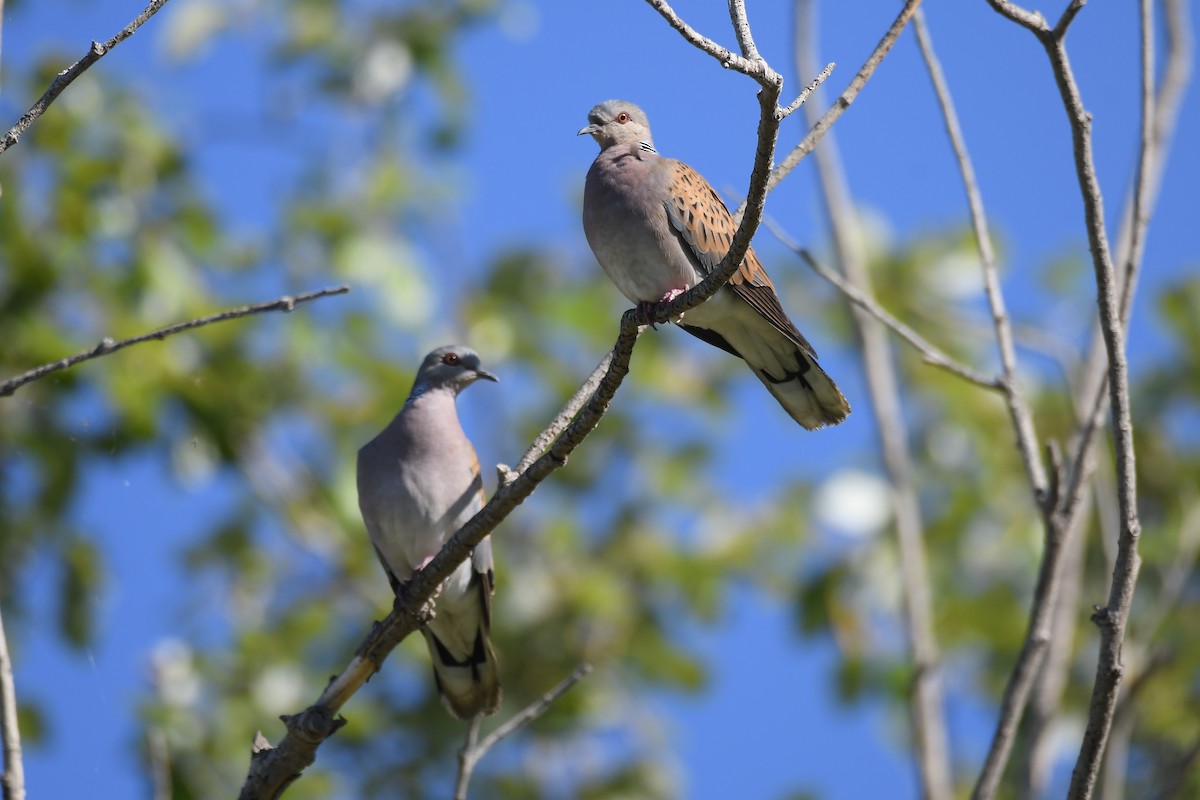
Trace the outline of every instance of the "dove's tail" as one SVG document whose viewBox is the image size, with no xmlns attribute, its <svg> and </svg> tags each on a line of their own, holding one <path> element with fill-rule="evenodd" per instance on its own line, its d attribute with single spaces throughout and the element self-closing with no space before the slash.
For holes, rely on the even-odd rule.
<svg viewBox="0 0 1200 800">
<path fill-rule="evenodd" d="M 781 369 L 778 364 L 758 365 L 747 359 L 748 364 L 757 376 L 792 418 L 804 428 L 811 430 L 837 424 L 844 420 L 851 410 L 849 404 L 834 382 L 821 368 L 814 358 L 797 348 L 794 358 L 799 367 L 793 370 Z"/>
<path fill-rule="evenodd" d="M 841 423 L 850 412 L 849 404 L 834 382 L 823 370 L 797 330 L 792 334 L 784 333 L 768 321 L 756 315 L 749 307 L 736 304 L 730 310 L 739 314 L 737 318 L 720 318 L 721 330 L 714 329 L 709 318 L 707 328 L 681 322 L 680 327 L 704 341 L 743 359 L 791 417 L 805 428 L 811 430 Z"/>
<path fill-rule="evenodd" d="M 482 573 L 473 572 L 470 586 L 458 604 L 451 603 L 446 591 L 438 601 L 434 617 L 422 630 L 430 651 L 435 679 L 444 704 L 456 718 L 468 720 L 480 714 L 492 714 L 497 711 L 501 700 L 501 689 L 496 655 L 490 641 L 490 590 L 486 585 L 487 579 Z"/>
</svg>

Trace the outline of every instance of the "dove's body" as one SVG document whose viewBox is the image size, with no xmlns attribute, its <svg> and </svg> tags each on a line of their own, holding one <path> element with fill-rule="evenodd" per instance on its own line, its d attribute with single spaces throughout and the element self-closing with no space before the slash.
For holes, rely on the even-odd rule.
<svg viewBox="0 0 1200 800">
<path fill-rule="evenodd" d="M 456 393 L 468 383 L 487 374 L 475 369 L 476 376 L 462 384 L 440 383 L 422 386 L 420 374 L 411 396 L 387 428 L 362 448 L 358 455 L 358 502 L 371 539 L 394 590 L 418 568 L 428 563 L 440 550 L 444 543 L 485 504 L 476 453 L 459 425 L 455 404 Z M 421 630 L 427 640 L 439 689 L 452 714 L 465 719 L 480 713 L 493 713 L 499 705 L 500 691 L 496 660 L 489 638 L 491 601 L 494 585 L 493 560 L 490 540 L 486 538 L 444 583 L 436 600 L 435 617 Z"/>
<path fill-rule="evenodd" d="M 681 161 L 661 157 L 654 148 L 644 113 L 635 105 L 610 100 L 591 110 L 587 132 L 598 140 L 602 149 L 590 168 L 585 187 L 583 217 L 585 235 L 605 273 L 625 296 L 637 304 L 656 303 L 693 286 L 719 264 L 731 245 L 736 226 L 722 201 L 703 177 Z M 771 281 L 751 249 L 737 272 L 709 301 L 687 312 L 680 326 L 707 342 L 742 358 L 795 421 L 809 429 L 840 422 L 849 412 L 849 405 L 831 380 L 817 364 L 815 351 L 785 315 Z"/>
</svg>

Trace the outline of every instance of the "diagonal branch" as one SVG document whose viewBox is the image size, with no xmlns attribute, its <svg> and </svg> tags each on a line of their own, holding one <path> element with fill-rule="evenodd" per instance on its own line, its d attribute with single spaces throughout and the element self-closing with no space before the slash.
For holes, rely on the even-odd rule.
<svg viewBox="0 0 1200 800">
<path fill-rule="evenodd" d="M 985 291 L 992 317 L 1004 380 L 1004 394 L 1025 470 L 1038 506 L 1045 506 L 1049 483 L 1039 453 L 1040 446 L 1029 408 L 1021 394 L 1016 373 L 1016 357 L 1012 329 L 998 275 L 995 253 L 989 231 L 981 193 L 951 95 L 921 12 L 914 16 L 914 32 L 933 85 L 949 139 L 959 167 L 970 213 L 971 222 L 982 265 Z"/>
<path fill-rule="evenodd" d="M 5 135 L 0 141 L 0 154 L 19 142 L 20 137 L 45 111 L 70 84 L 97 61 L 122 42 L 131 36 L 169 0 L 152 0 L 140 14 L 117 34 L 104 43 L 92 42 L 87 54 L 62 72 L 58 73 L 45 92 Z"/>
<path fill-rule="evenodd" d="M 813 271 L 836 288 L 850 301 L 871 315 L 915 349 L 926 363 L 946 371 L 983 388 L 995 391 L 1003 391 L 1003 381 L 999 378 L 986 375 L 954 359 L 885 309 L 876 300 L 836 271 L 821 263 L 807 250 L 803 248 L 768 218 L 765 223 L 769 230 L 786 246 L 801 257 Z"/>
<path fill-rule="evenodd" d="M 466 800 L 469 783 L 476 765 L 497 743 L 544 714 L 554 702 L 590 673 L 593 667 L 584 662 L 558 684 L 508 720 L 481 741 L 477 740 L 481 717 L 477 716 L 469 722 L 465 745 L 459 752 L 459 768 L 453 800 Z"/>
<path fill-rule="evenodd" d="M 162 340 L 172 335 L 196 328 L 270 311 L 291 312 L 297 305 L 328 296 L 344 294 L 350 290 L 349 285 L 334 287 L 292 296 L 285 296 L 273 301 L 231 309 L 211 315 L 157 329 L 148 333 L 118 341 L 106 337 L 93 347 L 57 361 L 42 365 L 0 383 L 0 397 L 10 396 L 24 385 L 80 363 L 113 353 L 124 348 L 152 340 Z"/>
<path fill-rule="evenodd" d="M 2 617 L 0 617 L 0 747 L 4 756 L 0 764 L 0 796 L 5 800 L 26 800 L 22 753 L 18 726 L 16 698 L 12 664 L 3 625 Z"/>
<path fill-rule="evenodd" d="M 947 733 L 939 648 L 935 628 L 924 528 L 902 401 L 900 381 L 887 333 L 877 317 L 860 306 L 852 308 L 852 317 L 861 343 L 867 387 L 877 421 L 876 430 L 883 461 L 889 479 L 901 575 L 901 597 L 905 639 L 913 667 L 909 706 L 909 721 L 921 794 L 923 800 L 951 800 L 953 794 L 950 747 Z M 870 276 L 858 233 L 859 224 L 832 136 L 816 154 L 817 173 L 834 247 L 846 284 L 865 296 L 871 293 Z M 797 63 L 802 71 L 815 60 L 815 10 L 813 0 L 799 0 L 795 13 Z M 810 123 L 815 115 L 814 110 L 807 109 Z"/>
<path fill-rule="evenodd" d="M 342 707 L 381 666 L 389 653 L 406 637 L 422 627 L 431 616 L 435 591 L 488 535 L 553 472 L 565 465 L 570 454 L 590 435 L 607 409 L 628 372 L 633 349 L 642 330 L 635 310 L 625 312 L 609 366 L 585 405 L 547 451 L 509 482 L 502 482 L 488 503 L 455 533 L 432 560 L 401 585 L 393 609 L 383 621 L 375 624 L 346 668 L 332 680 L 315 703 L 298 714 L 281 717 L 288 732 L 277 747 L 271 747 L 261 733 L 256 736 L 248 773 L 239 796 L 243 800 L 277 799 L 315 759 L 317 748 L 346 722 L 338 714 Z"/>
<path fill-rule="evenodd" d="M 766 187 L 768 191 L 776 186 L 812 150 L 833 124 L 849 107 L 892 47 L 909 20 L 920 4 L 921 0 L 907 0 L 897 17 L 847 87 L 821 118 L 814 123 L 809 132 L 772 171 Z M 735 213 L 735 219 L 745 212 L 748 200 Z"/>
</svg>

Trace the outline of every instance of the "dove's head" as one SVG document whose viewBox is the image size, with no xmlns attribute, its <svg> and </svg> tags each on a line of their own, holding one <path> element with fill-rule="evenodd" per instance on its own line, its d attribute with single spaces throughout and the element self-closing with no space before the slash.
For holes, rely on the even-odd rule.
<svg viewBox="0 0 1200 800">
<path fill-rule="evenodd" d="M 588 134 L 594 138 L 603 150 L 615 145 L 627 145 L 642 142 L 652 148 L 653 144 L 648 120 L 644 111 L 634 103 L 618 100 L 608 100 L 593 107 L 587 116 L 589 124 L 579 131 L 578 135 Z"/>
<path fill-rule="evenodd" d="M 471 348 L 460 345 L 450 345 L 435 349 L 426 356 L 417 373 L 412 392 L 412 397 L 432 390 L 448 388 L 456 394 L 479 379 L 498 381 L 496 376 L 482 369 L 479 355 Z"/>
</svg>

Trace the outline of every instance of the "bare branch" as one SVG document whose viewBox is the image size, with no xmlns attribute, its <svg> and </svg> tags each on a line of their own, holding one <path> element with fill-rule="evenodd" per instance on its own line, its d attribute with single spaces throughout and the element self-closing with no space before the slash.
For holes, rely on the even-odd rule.
<svg viewBox="0 0 1200 800">
<path fill-rule="evenodd" d="M 1069 521 L 1054 514 L 1058 502 L 1041 460 L 1039 443 L 1030 410 L 1019 391 L 1013 335 L 1005 305 L 981 195 L 950 92 L 921 13 L 914 17 L 914 31 L 943 115 L 945 126 L 960 170 L 983 269 L 984 285 L 992 316 L 1001 363 L 1006 401 L 1028 482 L 1043 521 L 1046 543 L 1033 596 L 1025 640 L 1007 682 L 990 747 L 972 794 L 973 800 L 989 800 L 994 797 L 1015 741 L 1016 734 L 1046 655 L 1065 565 L 1070 561 L 1063 557 L 1064 543 L 1070 532 Z M 1054 486 L 1061 485 L 1056 474 Z"/>
<path fill-rule="evenodd" d="M 0 141 L 0 154 L 18 142 L 20 137 L 45 111 L 70 84 L 97 61 L 122 42 L 134 34 L 137 29 L 165 5 L 168 0 L 152 0 L 138 16 L 117 34 L 104 43 L 92 42 L 88 52 L 85 56 L 58 74 L 44 93 L 5 135 Z"/>
<path fill-rule="evenodd" d="M 809 132 L 772 171 L 766 187 L 767 191 L 773 188 L 811 151 L 839 117 L 847 110 L 893 45 L 910 18 L 919 6 L 922 0 L 908 0 L 897 17 L 876 47 L 847 87 L 818 121 L 813 124 Z M 735 213 L 735 219 L 745 212 L 747 204 L 743 203 Z"/>
<path fill-rule="evenodd" d="M 348 284 L 293 296 L 285 296 L 273 301 L 231 309 L 211 315 L 157 329 L 148 333 L 118 341 L 106 337 L 93 347 L 60 360 L 40 366 L 0 383 L 0 397 L 10 396 L 18 389 L 24 385 L 80 363 L 113 353 L 124 348 L 152 340 L 162 340 L 172 335 L 203 326 L 270 311 L 290 312 L 298 305 L 327 296 L 344 294 L 351 290 Z"/>
<path fill-rule="evenodd" d="M 18 727 L 17 708 L 13 670 L 4 629 L 2 616 L 0 616 L 0 741 L 3 754 L 2 771 L 0 775 L 0 796 L 5 800 L 25 800 L 26 796 L 21 745 Z"/>
<path fill-rule="evenodd" d="M 823 70 L 804 89 L 791 104 L 781 110 L 779 116 L 780 120 L 789 116 L 797 110 L 807 101 L 810 96 L 832 73 L 835 67 L 835 62 L 829 62 Z"/>
<path fill-rule="evenodd" d="M 478 734 L 483 720 L 483 715 L 478 714 L 469 721 L 463 746 L 458 753 L 458 760 L 459 764 L 455 788 L 453 796 L 454 800 L 467 800 L 467 794 L 469 783 L 476 761 L 470 757 L 476 752 Z"/>
<path fill-rule="evenodd" d="M 748 60 L 733 53 L 727 49 L 699 33 L 680 18 L 667 2 L 660 0 L 647 0 L 648 4 L 662 15 L 669 25 L 678 31 L 687 41 L 708 54 L 720 62 L 723 68 L 736 70 L 747 74 L 752 67 Z"/>
<path fill-rule="evenodd" d="M 1105 229 L 1102 196 L 1095 172 L 1091 135 L 1091 117 L 1085 109 L 1066 52 L 1062 34 L 1078 9 L 1069 8 L 1053 33 L 1030 26 L 1030 20 L 1014 16 L 1012 8 L 997 0 L 988 0 L 1000 12 L 1035 32 L 1047 53 L 1071 128 L 1076 169 L 1085 211 L 1085 219 L 1097 287 L 1100 324 L 1107 354 L 1109 399 L 1116 460 L 1118 502 L 1121 514 L 1121 532 L 1108 602 L 1092 616 L 1100 631 L 1100 652 L 1087 725 L 1067 796 L 1072 800 L 1088 800 L 1092 794 L 1113 715 L 1122 674 L 1121 649 L 1140 562 L 1137 547 L 1140 530 L 1136 501 L 1135 457 L 1124 330 L 1120 317 L 1122 302 Z M 1143 26 L 1149 16 L 1143 9 Z"/>
<path fill-rule="evenodd" d="M 731 20 L 743 57 L 752 62 L 761 60 L 748 20 L 744 0 L 729 0 L 728 4 Z"/>
<path fill-rule="evenodd" d="M 880 323 L 880 316 L 858 304 L 852 314 L 862 346 L 867 385 L 877 422 L 875 427 L 892 492 L 896 537 L 900 562 L 904 628 L 914 671 L 908 713 L 923 800 L 951 800 L 953 793 L 950 752 L 946 727 L 939 647 L 933 623 L 933 605 L 924 539 L 924 528 L 909 445 L 909 433 L 902 405 L 900 383 L 886 329 Z M 860 245 L 859 224 L 833 137 L 816 153 L 817 171 L 834 245 L 846 286 L 867 297 L 871 292 L 870 274 Z M 798 0 L 795 11 L 797 71 L 806 72 L 815 61 L 815 12 L 812 0 Z M 807 109 L 810 122 L 816 115 L 812 109 Z M 811 265 L 816 262 L 804 254 Z"/>
<path fill-rule="evenodd" d="M 583 663 L 558 684 L 535 701 L 516 714 L 477 744 L 478 729 L 481 718 L 477 716 L 469 724 L 465 745 L 459 753 L 459 768 L 454 796 L 454 800 L 466 800 L 469 782 L 476 765 L 487 753 L 495 745 L 545 713 L 553 703 L 589 674 L 593 669 L 590 664 Z"/>
<path fill-rule="evenodd" d="M 1029 704 L 1025 723 L 1028 739 L 1025 762 L 1022 772 L 1022 788 L 1016 796 L 1029 798 L 1042 797 L 1053 766 L 1054 743 L 1050 735 L 1051 722 L 1068 685 L 1084 577 L 1084 558 L 1085 532 L 1089 516 L 1085 511 L 1088 506 L 1080 505 L 1080 512 L 1072 517 L 1065 534 L 1057 598 L 1051 610 L 1048 632 L 1048 645 Z"/>
<path fill-rule="evenodd" d="M 985 290 L 992 316 L 1004 379 L 1005 398 L 1016 435 L 1018 447 L 1037 505 L 1043 508 L 1047 499 L 1047 477 L 1040 456 L 1040 446 L 1030 411 L 1020 392 L 1016 372 L 1016 357 L 1011 326 L 999 280 L 995 254 L 987 223 L 982 197 L 954 104 L 922 14 L 919 10 L 913 20 L 918 45 L 930 75 L 949 139 L 959 167 L 970 212 L 971 222 L 982 264 Z"/>
<path fill-rule="evenodd" d="M 1036 34 L 1045 34 L 1050 32 L 1045 19 L 1040 12 L 1026 10 L 1007 0 L 988 0 L 989 4 L 1000 14 L 1030 30 Z"/>
<path fill-rule="evenodd" d="M 854 304 L 870 314 L 886 326 L 920 353 L 924 361 L 983 388 L 995 391 L 1003 391 L 1003 380 L 997 377 L 991 377 L 958 362 L 878 304 L 875 300 L 834 270 L 818 261 L 811 253 L 793 240 L 769 218 L 764 224 L 783 244 L 797 253 L 814 272 L 834 286 Z"/>
<path fill-rule="evenodd" d="M 1173 141 L 1180 106 L 1190 81 L 1193 46 L 1191 35 L 1190 4 L 1184 0 L 1164 0 L 1166 39 L 1165 65 L 1154 103 L 1153 141 L 1144 164 L 1139 160 L 1138 180 L 1127 198 L 1117 250 L 1126 269 L 1120 276 L 1122 287 L 1121 319 L 1123 325 L 1128 326 L 1141 258 L 1141 248 L 1134 258 L 1134 198 L 1143 195 L 1142 216 L 1149 217 L 1157 198 L 1168 152 Z M 1095 335 L 1080 382 L 1082 399 L 1076 398 L 1077 407 L 1087 402 L 1089 425 L 1071 471 L 1074 483 L 1085 481 L 1095 433 L 1102 424 L 1107 405 L 1107 363 L 1102 334 L 1097 323 Z M 1064 514 L 1071 509 L 1064 505 Z"/>
</svg>

